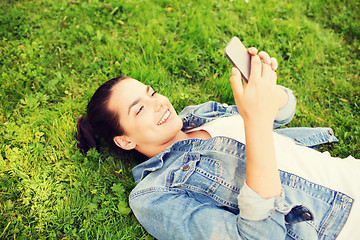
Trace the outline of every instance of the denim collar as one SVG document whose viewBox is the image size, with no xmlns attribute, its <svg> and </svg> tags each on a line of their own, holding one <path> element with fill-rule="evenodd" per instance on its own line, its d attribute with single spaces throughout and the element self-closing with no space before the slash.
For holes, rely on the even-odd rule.
<svg viewBox="0 0 360 240">
<path fill-rule="evenodd" d="M 245 145 L 231 138 L 220 136 L 204 140 L 202 139 L 189 139 L 183 140 L 176 142 L 169 147 L 161 153 L 138 165 L 133 168 L 132 171 L 136 183 L 138 183 L 150 173 L 159 169 L 163 167 L 165 161 L 175 161 L 178 157 L 180 155 L 190 152 L 202 153 L 208 151 L 216 152 L 220 152 L 239 157 L 243 157 L 245 154 Z"/>
</svg>

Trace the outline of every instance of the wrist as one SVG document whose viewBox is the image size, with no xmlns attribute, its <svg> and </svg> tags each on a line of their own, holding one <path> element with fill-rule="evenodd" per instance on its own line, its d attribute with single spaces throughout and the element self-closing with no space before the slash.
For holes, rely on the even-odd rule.
<svg viewBox="0 0 360 240">
<path fill-rule="evenodd" d="M 251 128 L 255 128 L 259 130 L 261 129 L 262 130 L 271 129 L 272 132 L 273 127 L 274 119 L 273 117 L 265 116 L 259 116 L 253 117 L 249 116 L 243 119 L 245 128 L 247 127 Z"/>
</svg>

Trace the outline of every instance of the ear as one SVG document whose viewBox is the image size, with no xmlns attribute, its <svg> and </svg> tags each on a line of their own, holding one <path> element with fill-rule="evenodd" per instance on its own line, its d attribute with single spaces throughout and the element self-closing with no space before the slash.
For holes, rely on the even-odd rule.
<svg viewBox="0 0 360 240">
<path fill-rule="evenodd" d="M 131 140 L 127 137 L 123 135 L 121 136 L 115 136 L 113 139 L 114 143 L 119 147 L 125 150 L 131 150 L 135 148 L 136 147 L 136 143 Z"/>
</svg>

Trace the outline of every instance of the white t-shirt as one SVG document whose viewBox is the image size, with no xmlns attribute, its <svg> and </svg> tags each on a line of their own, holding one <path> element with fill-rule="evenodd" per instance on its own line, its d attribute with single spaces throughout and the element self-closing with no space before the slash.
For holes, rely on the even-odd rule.
<svg viewBox="0 0 360 240">
<path fill-rule="evenodd" d="M 342 159 L 333 157 L 327 152 L 322 153 L 310 148 L 302 146 L 296 144 L 292 139 L 274 132 L 274 141 L 277 163 L 280 170 L 295 174 L 308 180 L 315 183 L 346 194 L 355 199 L 348 219 L 344 227 L 340 233 L 337 239 L 349 239 L 360 238 L 360 228 L 356 226 L 360 219 L 360 205 L 358 201 L 360 200 L 360 161 L 350 156 L 346 159 Z M 203 130 L 208 132 L 212 137 L 223 136 L 232 138 L 242 143 L 246 144 L 245 140 L 244 123 L 240 115 L 236 115 L 229 117 L 219 118 L 190 131 Z"/>
</svg>

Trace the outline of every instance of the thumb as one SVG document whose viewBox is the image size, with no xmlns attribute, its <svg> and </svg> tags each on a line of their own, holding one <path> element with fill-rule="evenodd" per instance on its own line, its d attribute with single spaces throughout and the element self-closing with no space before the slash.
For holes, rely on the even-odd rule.
<svg viewBox="0 0 360 240">
<path fill-rule="evenodd" d="M 241 96 L 243 92 L 243 85 L 242 78 L 240 72 L 237 68 L 233 67 L 232 70 L 232 75 L 230 79 L 230 81 L 233 92 L 235 99 L 237 96 Z"/>
</svg>

